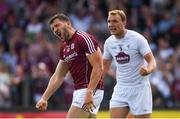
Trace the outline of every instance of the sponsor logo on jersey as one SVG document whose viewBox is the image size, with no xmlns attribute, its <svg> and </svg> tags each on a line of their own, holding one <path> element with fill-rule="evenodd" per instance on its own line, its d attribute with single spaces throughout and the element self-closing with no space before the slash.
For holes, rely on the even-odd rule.
<svg viewBox="0 0 180 119">
<path fill-rule="evenodd" d="M 73 53 L 65 57 L 64 55 L 64 61 L 68 62 L 75 59 L 76 56 L 78 56 L 77 52 L 73 52 Z"/>
<path fill-rule="evenodd" d="M 120 64 L 125 64 L 129 62 L 130 60 L 130 56 L 127 54 L 123 52 L 119 52 L 121 53 L 117 53 L 119 54 L 114 57 L 116 57 L 116 61 Z"/>
</svg>

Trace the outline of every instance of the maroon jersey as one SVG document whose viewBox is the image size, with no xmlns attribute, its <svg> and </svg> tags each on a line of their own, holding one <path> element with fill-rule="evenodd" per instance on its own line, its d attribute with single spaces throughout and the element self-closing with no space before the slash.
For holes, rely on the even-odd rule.
<svg viewBox="0 0 180 119">
<path fill-rule="evenodd" d="M 73 78 L 75 86 L 74 88 L 76 89 L 87 88 L 88 84 L 89 83 L 92 69 L 92 67 L 87 58 L 87 55 L 93 53 L 97 51 L 98 46 L 97 42 L 93 36 L 84 32 L 78 31 L 76 31 L 72 38 L 68 41 L 63 43 L 63 44 L 60 50 L 60 59 L 67 63 L 69 68 L 69 70 Z M 98 82 L 97 89 L 103 89 L 104 85 L 104 83 L 102 79 Z"/>
</svg>

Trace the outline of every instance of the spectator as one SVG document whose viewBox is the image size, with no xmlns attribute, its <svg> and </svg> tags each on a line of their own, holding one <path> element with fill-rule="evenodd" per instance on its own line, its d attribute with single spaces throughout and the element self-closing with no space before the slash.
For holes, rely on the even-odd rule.
<svg viewBox="0 0 180 119">
<path fill-rule="evenodd" d="M 0 108 L 10 108 L 11 104 L 11 99 L 10 101 L 11 94 L 10 96 L 11 85 L 10 74 L 8 68 L 8 67 L 1 59 L 0 62 Z"/>
</svg>

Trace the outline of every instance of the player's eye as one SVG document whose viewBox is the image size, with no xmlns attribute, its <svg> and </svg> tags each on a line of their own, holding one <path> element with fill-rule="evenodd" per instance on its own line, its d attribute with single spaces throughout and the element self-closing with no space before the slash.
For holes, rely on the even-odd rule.
<svg viewBox="0 0 180 119">
<path fill-rule="evenodd" d="M 54 25 L 54 27 L 59 27 L 60 25 L 61 24 L 58 24 Z"/>
</svg>

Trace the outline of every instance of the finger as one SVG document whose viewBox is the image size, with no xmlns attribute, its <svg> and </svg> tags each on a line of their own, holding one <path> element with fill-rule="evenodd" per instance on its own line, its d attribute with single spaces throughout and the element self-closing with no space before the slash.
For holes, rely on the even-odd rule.
<svg viewBox="0 0 180 119">
<path fill-rule="evenodd" d="M 88 103 L 87 105 L 87 103 L 83 105 L 82 108 L 84 111 L 89 112 L 93 110 L 91 106 L 92 105 Z"/>
<path fill-rule="evenodd" d="M 42 111 L 43 109 L 43 107 L 41 105 L 38 109 Z"/>
<path fill-rule="evenodd" d="M 85 109 L 86 108 L 86 104 L 83 104 L 82 109 Z"/>
<path fill-rule="evenodd" d="M 44 111 L 46 110 L 46 107 L 45 106 L 41 106 L 39 109 L 39 110 Z"/>
<path fill-rule="evenodd" d="M 93 102 L 92 104 L 91 102 L 90 107 L 91 108 L 89 108 L 92 113 L 94 111 L 92 110 L 96 108 L 96 107 Z"/>
<path fill-rule="evenodd" d="M 147 71 L 142 71 L 139 73 L 143 76 L 148 75 Z"/>
<path fill-rule="evenodd" d="M 89 112 L 92 110 L 89 108 L 87 108 L 86 111 Z"/>
<path fill-rule="evenodd" d="M 83 111 L 90 112 L 89 110 L 90 109 L 86 107 L 87 108 L 82 109 L 85 110 Z"/>
<path fill-rule="evenodd" d="M 41 110 L 42 110 L 42 106 L 40 106 L 36 109 Z"/>
<path fill-rule="evenodd" d="M 143 70 L 142 69 L 140 73 L 142 74 L 145 74 L 145 71 Z"/>
<path fill-rule="evenodd" d="M 96 107 L 94 103 L 93 102 L 92 105 L 95 109 Z"/>
<path fill-rule="evenodd" d="M 145 71 L 147 71 L 149 69 L 145 66 L 144 65 L 141 69 Z"/>
<path fill-rule="evenodd" d="M 40 106 L 39 102 L 37 105 L 36 103 L 36 108 L 39 108 Z"/>
<path fill-rule="evenodd" d="M 39 108 L 39 105 L 36 104 L 36 108 Z"/>
<path fill-rule="evenodd" d="M 46 109 L 46 107 L 42 107 L 42 109 L 40 110 L 45 111 Z"/>
<path fill-rule="evenodd" d="M 42 108 L 43 106 L 43 104 L 41 103 L 39 103 L 39 107 Z"/>
<path fill-rule="evenodd" d="M 36 106 L 37 109 L 41 111 L 47 110 L 46 109 L 46 105 L 42 103 L 38 103 Z"/>
<path fill-rule="evenodd" d="M 146 71 L 146 69 L 145 68 L 141 68 L 141 71 Z"/>
<path fill-rule="evenodd" d="M 85 111 L 87 111 L 87 105 L 85 104 L 83 104 L 82 109 Z"/>
<path fill-rule="evenodd" d="M 90 105 L 89 111 L 92 112 L 93 112 L 93 109 Z"/>
<path fill-rule="evenodd" d="M 42 110 L 43 106 L 41 105 L 39 105 L 38 109 L 41 110 Z"/>
<path fill-rule="evenodd" d="M 90 102 L 87 106 L 88 112 L 92 112 L 93 110 L 93 106 Z"/>
<path fill-rule="evenodd" d="M 144 66 L 141 66 L 141 68 L 145 68 L 147 66 L 142 65 Z"/>
</svg>

